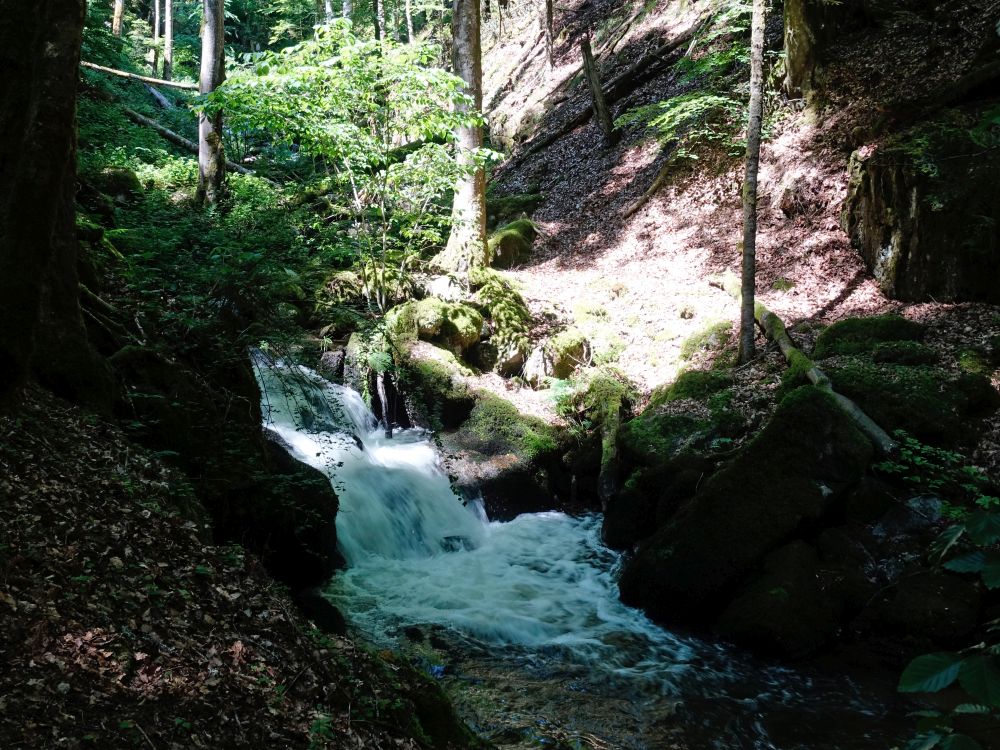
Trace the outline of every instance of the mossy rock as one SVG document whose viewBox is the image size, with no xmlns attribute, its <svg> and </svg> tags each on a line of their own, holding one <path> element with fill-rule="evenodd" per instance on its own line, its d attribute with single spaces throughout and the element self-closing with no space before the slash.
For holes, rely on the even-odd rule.
<svg viewBox="0 0 1000 750">
<path fill-rule="evenodd" d="M 488 239 L 489 256 L 492 260 L 490 265 L 500 268 L 508 268 L 527 259 L 530 255 L 532 245 L 537 235 L 537 231 L 533 222 L 527 219 L 518 219 L 502 227 Z"/>
<path fill-rule="evenodd" d="M 642 607 L 657 619 L 698 623 L 713 620 L 730 600 L 738 587 L 766 556 L 798 531 L 818 521 L 837 500 L 842 491 L 860 479 L 873 456 L 873 447 L 828 393 L 808 385 L 785 397 L 767 426 L 728 465 L 705 480 L 683 510 L 653 536 L 624 570 L 619 584 L 623 602 Z"/>
<path fill-rule="evenodd" d="M 556 430 L 541 419 L 523 414 L 511 403 L 494 395 L 483 395 L 471 412 L 468 420 L 462 426 L 462 431 L 479 450 L 491 453 L 511 453 L 528 463 L 558 449 Z"/>
<path fill-rule="evenodd" d="M 652 395 L 650 405 L 653 406 L 682 399 L 691 399 L 703 401 L 714 394 L 730 387 L 733 383 L 732 375 L 727 372 L 716 370 L 690 370 L 681 373 L 674 382 L 667 386 L 656 389 Z"/>
<path fill-rule="evenodd" d="M 469 305 L 461 303 L 453 303 L 448 305 L 444 322 L 441 327 L 440 333 L 434 340 L 444 345 L 457 354 L 463 353 L 479 341 L 483 331 L 483 317 L 477 310 Z"/>
<path fill-rule="evenodd" d="M 121 167 L 109 167 L 98 172 L 87 176 L 88 181 L 100 192 L 118 200 L 135 200 L 142 192 L 142 185 L 136 173 L 129 169 Z"/>
<path fill-rule="evenodd" d="M 409 301 L 395 307 L 386 314 L 384 323 L 386 333 L 395 347 L 402 349 L 416 339 L 430 341 L 446 348 L 459 356 L 479 341 L 483 326 L 483 317 L 476 309 L 467 304 L 446 302 L 436 297 L 428 297 L 419 301 Z"/>
<path fill-rule="evenodd" d="M 872 359 L 877 363 L 908 365 L 929 365 L 936 364 L 941 357 L 934 350 L 919 342 L 906 340 L 877 343 L 872 350 Z"/>
<path fill-rule="evenodd" d="M 942 446 L 953 446 L 966 443 L 975 436 L 975 419 L 995 412 L 1000 404 L 1000 396 L 984 376 L 971 374 L 959 375 L 925 366 L 910 366 L 887 364 L 874 364 L 860 358 L 852 358 L 835 367 L 824 368 L 836 390 L 854 401 L 880 426 L 890 432 L 902 429 L 924 442 Z"/>
<path fill-rule="evenodd" d="M 621 431 L 621 446 L 627 458 L 640 465 L 652 466 L 661 465 L 684 453 L 707 451 L 715 434 L 714 426 L 710 420 L 696 418 L 685 414 L 665 414 L 654 407 L 647 409 L 639 416 L 625 424 Z"/>
<path fill-rule="evenodd" d="M 408 415 L 413 423 L 435 431 L 457 427 L 469 417 L 476 400 L 467 383 L 467 377 L 473 373 L 450 352 L 425 343 L 412 346 L 402 367 L 399 385 L 405 396 Z"/>
<path fill-rule="evenodd" d="M 470 273 L 470 280 L 477 289 L 472 300 L 484 309 L 492 324 L 492 333 L 489 340 L 497 352 L 495 368 L 501 375 L 510 376 L 517 374 L 523 366 L 529 350 L 528 334 L 532 324 L 532 317 L 522 297 L 502 274 L 491 269 L 478 269 Z"/>
<path fill-rule="evenodd" d="M 558 379 L 568 379 L 578 367 L 586 362 L 589 343 L 585 335 L 578 328 L 567 328 L 550 338 L 544 348 L 550 371 L 545 374 Z"/>
<path fill-rule="evenodd" d="M 352 271 L 341 270 L 331 273 L 317 291 L 316 296 L 317 303 L 320 309 L 330 306 L 357 305 L 361 304 L 364 298 L 362 281 L 359 275 Z"/>
<path fill-rule="evenodd" d="M 692 358 L 698 353 L 704 351 L 718 351 L 724 348 L 732 334 L 733 326 L 732 321 L 716 321 L 708 324 L 685 339 L 681 344 L 680 353 L 681 359 L 688 360 Z"/>
<path fill-rule="evenodd" d="M 924 325 L 898 316 L 885 315 L 860 318 L 849 318 L 833 324 L 822 331 L 816 341 L 813 353 L 814 359 L 821 359 L 832 356 L 870 353 L 877 345 L 885 342 L 920 341 L 924 336 L 926 329 Z"/>
<path fill-rule="evenodd" d="M 964 349 L 958 353 L 958 364 L 961 370 L 966 373 L 989 376 L 994 372 L 996 366 L 987 352 L 977 349 Z"/>
</svg>

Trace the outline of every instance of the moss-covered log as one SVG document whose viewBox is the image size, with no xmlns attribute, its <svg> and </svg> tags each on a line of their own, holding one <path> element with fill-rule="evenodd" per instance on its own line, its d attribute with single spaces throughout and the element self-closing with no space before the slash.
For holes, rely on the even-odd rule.
<svg viewBox="0 0 1000 750">
<path fill-rule="evenodd" d="M 803 375 L 814 385 L 829 392 L 840 407 L 873 444 L 880 453 L 887 455 L 897 452 L 898 444 L 862 410 L 850 399 L 834 391 L 830 379 L 814 362 L 795 346 L 780 318 L 758 301 L 754 310 L 755 319 L 764 331 L 768 339 L 776 343 L 790 366 Z M 737 301 L 741 300 L 740 281 L 731 271 L 713 278 L 711 283 L 725 291 Z"/>
</svg>

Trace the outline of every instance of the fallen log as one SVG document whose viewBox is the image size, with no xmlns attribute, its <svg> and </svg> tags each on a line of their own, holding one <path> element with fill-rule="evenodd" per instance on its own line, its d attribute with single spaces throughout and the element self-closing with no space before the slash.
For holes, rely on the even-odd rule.
<svg viewBox="0 0 1000 750">
<path fill-rule="evenodd" d="M 198 91 L 199 88 L 197 84 L 171 81 L 144 76 L 99 65 L 81 60 L 80 66 L 82 67 L 133 80 L 139 81 L 144 83 L 192 91 Z"/>
<path fill-rule="evenodd" d="M 666 157 L 664 162 L 650 186 L 624 213 L 624 218 L 629 218 L 645 206 L 667 181 L 670 175 L 673 162 L 672 158 L 674 149 L 677 141 L 673 142 L 665 149 Z"/>
<path fill-rule="evenodd" d="M 150 84 L 145 84 L 145 87 L 161 108 L 168 109 L 175 109 L 174 104 L 161 92 Z"/>
<path fill-rule="evenodd" d="M 123 107 L 124 114 L 134 122 L 152 129 L 163 138 L 177 146 L 194 154 L 198 154 L 199 150 L 196 143 L 166 128 L 155 121 L 133 110 Z M 256 176 L 253 171 L 243 166 L 227 160 L 226 163 L 227 169 L 249 176 Z M 273 185 L 270 180 L 265 180 Z"/>
<path fill-rule="evenodd" d="M 789 365 L 800 370 L 813 385 L 829 393 L 861 432 L 870 440 L 877 451 L 883 455 L 893 455 L 898 449 L 898 443 L 880 427 L 852 400 L 835 391 L 829 378 L 814 362 L 795 346 L 780 318 L 756 300 L 754 312 L 755 320 L 765 333 L 768 339 L 776 343 Z M 709 284 L 725 291 L 738 302 L 741 300 L 741 281 L 733 272 L 728 272 L 710 279 Z"/>
</svg>

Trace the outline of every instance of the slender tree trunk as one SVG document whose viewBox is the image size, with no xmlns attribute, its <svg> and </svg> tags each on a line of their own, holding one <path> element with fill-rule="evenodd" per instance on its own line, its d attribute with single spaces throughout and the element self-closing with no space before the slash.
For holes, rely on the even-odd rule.
<svg viewBox="0 0 1000 750">
<path fill-rule="evenodd" d="M 398 16 L 398 2 L 389 5 L 389 28 L 391 32 L 391 36 L 398 42 L 401 41 L 399 17 Z"/>
<path fill-rule="evenodd" d="M 98 405 L 110 402 L 110 378 L 89 345 L 80 310 L 75 215 L 76 101 L 85 0 L 4 0 L 0 5 L 0 87 L 0 243 L 0 402 L 14 398 L 32 368 L 41 381 L 61 394 Z"/>
<path fill-rule="evenodd" d="M 124 0 L 114 0 L 112 26 L 112 34 L 117 37 L 122 37 L 122 32 L 124 12 Z"/>
<path fill-rule="evenodd" d="M 199 118 L 199 183 L 197 197 L 199 203 L 216 204 L 222 194 L 225 177 L 225 161 L 223 145 L 222 112 L 212 114 L 200 113 Z M 205 94 L 213 92 L 224 81 L 224 0 L 203 0 L 204 18 L 199 92 Z"/>
<path fill-rule="evenodd" d="M 353 0 L 343 0 L 342 11 L 342 16 L 349 19 L 353 16 Z"/>
<path fill-rule="evenodd" d="M 158 75 L 159 61 L 159 47 L 161 23 L 161 0 L 153 0 L 152 5 L 152 48 L 150 51 L 150 61 L 152 73 L 154 77 Z"/>
<path fill-rule="evenodd" d="M 173 56 L 173 4 L 174 0 L 165 0 L 164 39 L 163 76 L 165 80 L 172 80 Z"/>
<path fill-rule="evenodd" d="M 751 43 L 751 76 L 746 158 L 746 172 L 743 190 L 743 208 L 744 228 L 742 258 L 742 277 L 739 361 L 744 364 L 751 360 L 755 353 L 754 305 L 755 287 L 757 215 L 757 187 L 763 108 L 763 42 L 766 7 L 766 0 L 753 0 Z"/>
<path fill-rule="evenodd" d="M 554 5 L 553 0 L 545 0 L 544 8 L 543 29 L 544 29 L 547 61 L 550 68 L 552 67 L 554 59 Z"/>
<path fill-rule="evenodd" d="M 376 40 L 381 40 L 385 38 L 385 11 L 384 6 L 385 0 L 373 0 L 374 24 L 374 31 Z"/>
<path fill-rule="evenodd" d="M 332 23 L 335 17 L 333 6 L 333 0 L 324 0 L 324 4 L 325 20 L 326 23 Z"/>
<path fill-rule="evenodd" d="M 580 42 L 584 65 L 584 69 L 593 100 L 593 109 L 608 144 L 614 146 L 618 138 L 601 83 L 599 72 L 592 51 L 589 36 L 584 35 Z"/>
<path fill-rule="evenodd" d="M 405 4 L 404 8 L 407 34 L 407 41 L 412 44 L 415 40 L 414 21 L 413 19 L 412 6 L 411 0 L 405 0 Z"/>
<path fill-rule="evenodd" d="M 483 131 L 481 126 L 460 127 L 456 133 L 460 163 L 470 171 L 462 177 L 455 190 L 452 217 L 453 224 L 446 249 L 436 257 L 437 264 L 450 270 L 464 273 L 475 267 L 481 267 L 490 263 L 486 237 L 485 176 L 483 168 L 474 168 L 474 152 L 483 146 Z M 466 93 L 472 97 L 475 110 L 482 110 L 482 73 L 479 0 L 454 0 L 452 29 L 453 45 L 453 72 L 466 82 Z"/>
</svg>

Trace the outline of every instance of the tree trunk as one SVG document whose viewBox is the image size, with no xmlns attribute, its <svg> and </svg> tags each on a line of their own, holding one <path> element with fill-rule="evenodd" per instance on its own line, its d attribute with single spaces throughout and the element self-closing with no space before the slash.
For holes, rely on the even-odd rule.
<svg viewBox="0 0 1000 750">
<path fill-rule="evenodd" d="M 342 14 L 344 18 L 351 18 L 353 11 L 353 0 L 343 0 L 342 10 Z"/>
<path fill-rule="evenodd" d="M 324 4 L 325 20 L 326 23 L 332 23 L 335 17 L 333 6 L 333 0 L 324 0 Z"/>
<path fill-rule="evenodd" d="M 474 152 L 483 146 L 483 130 L 481 126 L 460 127 L 456 133 L 459 160 L 469 171 L 459 182 L 455 190 L 452 217 L 453 224 L 446 249 L 435 258 L 436 264 L 448 270 L 466 273 L 472 268 L 490 265 L 486 237 L 485 175 L 483 167 L 474 168 Z M 482 73 L 479 0 L 454 0 L 453 13 L 453 71 L 466 82 L 466 92 L 473 100 L 475 110 L 482 108 Z"/>
<path fill-rule="evenodd" d="M 545 45 L 548 65 L 551 69 L 554 59 L 554 5 L 553 0 L 545 0 L 544 9 L 543 27 L 545 36 Z"/>
<path fill-rule="evenodd" d="M 150 51 L 150 60 L 152 75 L 157 77 L 159 65 L 159 48 L 161 21 L 161 0 L 152 0 L 152 47 Z"/>
<path fill-rule="evenodd" d="M 415 40 L 415 34 L 411 0 L 405 0 L 405 4 L 404 8 L 407 34 L 407 41 L 412 44 Z"/>
<path fill-rule="evenodd" d="M 124 0 L 114 0 L 112 26 L 112 34 L 117 37 L 122 37 L 122 32 L 124 12 Z"/>
<path fill-rule="evenodd" d="M 580 44 L 583 56 L 584 70 L 592 96 L 594 113 L 605 136 L 606 142 L 612 146 L 617 142 L 618 137 L 602 87 L 600 77 L 592 51 L 589 36 L 584 35 L 581 39 Z"/>
<path fill-rule="evenodd" d="M 751 70 L 749 111 L 746 158 L 746 171 L 743 189 L 743 214 L 744 224 L 742 258 L 742 300 L 741 305 L 739 362 L 744 365 L 754 357 L 754 311 L 757 217 L 757 188 L 763 108 L 763 47 L 766 0 L 753 0 L 751 43 Z"/>
<path fill-rule="evenodd" d="M 172 79 L 173 57 L 173 0 L 165 0 L 164 37 L 163 78 L 168 81 Z"/>
<path fill-rule="evenodd" d="M 80 311 L 75 216 L 76 100 L 85 0 L 6 0 L 0 6 L 0 102 L 0 233 L 0 402 L 14 398 L 32 368 L 41 381 L 63 395 L 102 407 L 110 403 L 110 380 L 106 369 L 90 348 Z"/>
<path fill-rule="evenodd" d="M 85 61 L 81 61 L 80 66 L 99 71 L 113 75 L 150 84 L 169 87 L 179 89 L 196 91 L 200 88 L 195 84 L 180 83 L 144 76 L 99 65 Z"/>
<path fill-rule="evenodd" d="M 385 11 L 384 6 L 385 0 L 373 0 L 374 24 L 374 31 L 376 40 L 383 40 L 385 37 Z"/>
<path fill-rule="evenodd" d="M 222 112 L 209 113 L 202 112 L 199 116 L 199 180 L 197 200 L 200 204 L 216 204 L 221 197 L 225 178 L 225 160 L 223 146 Z M 224 0 L 203 0 L 204 18 L 199 92 L 205 95 L 213 91 L 224 81 Z"/>
</svg>

